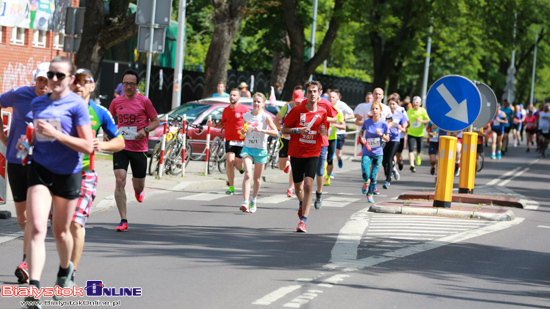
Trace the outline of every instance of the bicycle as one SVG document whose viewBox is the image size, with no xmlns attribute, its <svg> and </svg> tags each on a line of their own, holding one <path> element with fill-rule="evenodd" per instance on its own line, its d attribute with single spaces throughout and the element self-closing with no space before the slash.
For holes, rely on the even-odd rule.
<svg viewBox="0 0 550 309">
<path fill-rule="evenodd" d="M 182 157 L 183 137 L 180 133 L 183 127 L 181 117 L 179 116 L 175 118 L 171 116 L 168 125 L 171 129 L 166 135 L 165 144 L 166 144 L 164 157 L 165 161 L 164 170 L 164 174 L 179 175 L 182 171 Z M 149 175 L 154 175 L 159 171 L 161 154 L 161 142 L 159 142 L 155 148 L 151 157 L 148 168 Z M 192 147 L 190 143 L 187 143 L 186 148 L 186 166 L 188 165 L 191 157 Z"/>
<path fill-rule="evenodd" d="M 484 154 L 484 152 L 481 152 L 479 157 L 478 159 L 477 168 L 477 172 L 479 172 L 483 169 L 485 157 Z"/>
<path fill-rule="evenodd" d="M 267 144 L 267 148 L 268 160 L 267 158 L 266 166 L 270 166 L 273 170 L 278 168 L 278 157 L 280 145 L 280 138 L 278 137 L 269 136 L 268 139 Z"/>
<path fill-rule="evenodd" d="M 225 173 L 226 169 L 226 159 L 225 144 L 223 140 L 219 137 L 215 137 L 211 143 L 210 149 L 210 153 L 208 165 L 208 174 L 212 174 L 216 167 L 221 174 Z M 220 135 L 223 136 L 223 130 Z"/>
</svg>

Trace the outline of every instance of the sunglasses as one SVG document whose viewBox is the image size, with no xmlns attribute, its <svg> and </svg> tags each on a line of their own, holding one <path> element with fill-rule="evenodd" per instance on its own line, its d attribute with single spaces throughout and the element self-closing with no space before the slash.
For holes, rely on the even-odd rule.
<svg viewBox="0 0 550 309">
<path fill-rule="evenodd" d="M 76 78 L 73 83 L 75 85 L 86 86 L 84 85 L 93 83 L 93 81 L 87 78 L 80 78 L 82 79 Z"/>
<path fill-rule="evenodd" d="M 48 71 L 46 74 L 48 79 L 53 79 L 54 75 L 56 76 L 59 81 L 63 80 L 67 75 L 64 73 Z"/>
</svg>

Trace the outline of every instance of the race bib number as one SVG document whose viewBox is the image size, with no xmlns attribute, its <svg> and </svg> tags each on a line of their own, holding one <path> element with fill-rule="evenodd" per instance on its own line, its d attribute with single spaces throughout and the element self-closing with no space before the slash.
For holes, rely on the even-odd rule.
<svg viewBox="0 0 550 309">
<path fill-rule="evenodd" d="M 121 133 L 123 138 L 126 140 L 135 140 L 137 135 L 137 127 L 133 126 L 128 126 L 124 127 L 120 127 L 119 129 Z"/>
<path fill-rule="evenodd" d="M 438 139 L 439 133 L 440 132 L 435 132 L 431 138 L 434 139 Z"/>
<path fill-rule="evenodd" d="M 61 126 L 60 119 L 58 118 L 52 118 L 50 119 L 40 119 L 47 122 L 53 126 L 57 131 L 62 131 Z M 37 141 L 43 142 L 48 141 L 53 141 L 56 139 L 48 137 L 42 134 L 37 131 L 35 131 L 36 133 L 36 137 Z M 36 121 L 34 124 L 36 128 Z"/>
<path fill-rule="evenodd" d="M 421 126 L 421 122 L 417 121 L 412 121 L 411 123 L 411 127 L 414 129 L 420 128 Z"/>
<path fill-rule="evenodd" d="M 380 138 L 376 137 L 378 138 L 368 138 L 367 140 L 367 144 L 372 148 L 381 147 Z"/>
<path fill-rule="evenodd" d="M 247 146 L 253 147 L 253 148 L 258 145 L 258 139 L 254 138 L 252 138 L 247 140 Z"/>
<path fill-rule="evenodd" d="M 234 146 L 243 147 L 244 145 L 244 141 L 230 141 L 229 144 L 230 146 Z"/>
</svg>

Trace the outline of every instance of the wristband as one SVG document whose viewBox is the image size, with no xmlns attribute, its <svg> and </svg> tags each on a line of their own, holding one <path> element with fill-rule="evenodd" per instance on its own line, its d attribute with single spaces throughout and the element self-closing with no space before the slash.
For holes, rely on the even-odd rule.
<svg viewBox="0 0 550 309">
<path fill-rule="evenodd" d="M 299 129 L 297 128 L 292 129 L 294 130 L 294 134 L 298 134 L 299 133 Z"/>
</svg>

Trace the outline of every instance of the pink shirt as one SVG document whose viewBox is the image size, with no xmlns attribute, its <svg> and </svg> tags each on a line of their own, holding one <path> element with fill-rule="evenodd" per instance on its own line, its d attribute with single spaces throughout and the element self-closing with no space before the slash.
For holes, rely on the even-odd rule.
<svg viewBox="0 0 550 309">
<path fill-rule="evenodd" d="M 117 121 L 117 126 L 121 132 L 125 140 L 125 146 L 124 150 L 136 152 L 148 152 L 148 135 L 142 139 L 135 139 L 135 135 L 140 130 L 149 125 L 150 120 L 156 117 L 157 113 L 149 99 L 141 94 L 137 94 L 133 99 L 126 99 L 124 95 L 115 98 L 111 103 L 109 110 L 113 116 Z"/>
</svg>

